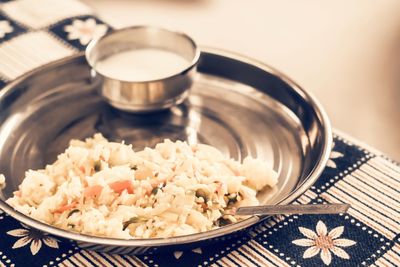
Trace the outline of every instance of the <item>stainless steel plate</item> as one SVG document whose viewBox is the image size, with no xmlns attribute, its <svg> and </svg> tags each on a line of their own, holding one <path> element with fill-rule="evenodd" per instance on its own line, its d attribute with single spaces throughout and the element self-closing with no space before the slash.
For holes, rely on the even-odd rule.
<svg viewBox="0 0 400 267">
<path fill-rule="evenodd" d="M 79 55 L 50 64 L 22 77 L 8 86 L 0 92 L 0 170 L 7 178 L 7 185 L 1 196 L 0 207 L 15 218 L 32 227 L 57 235 L 75 240 L 83 247 L 96 250 L 120 253 L 138 253 L 170 246 L 217 239 L 245 228 L 259 221 L 260 217 L 254 216 L 241 222 L 203 233 L 167 239 L 147 239 L 127 240 L 93 237 L 65 231 L 43 224 L 15 211 L 2 200 L 11 196 L 23 179 L 25 170 L 42 168 L 56 159 L 56 155 L 64 151 L 71 139 L 82 139 L 99 132 L 111 140 L 131 142 L 136 149 L 152 146 L 166 138 L 174 140 L 185 140 L 190 143 L 200 142 L 215 146 L 228 156 L 240 160 L 249 155 L 267 160 L 279 174 L 279 184 L 275 190 L 265 190 L 258 195 L 262 203 L 289 203 L 312 185 L 321 173 L 329 156 L 331 145 L 331 131 L 329 121 L 319 104 L 307 93 L 277 71 L 258 62 L 230 53 L 203 48 L 197 77 L 189 99 L 184 103 L 167 111 L 145 115 L 135 115 L 118 111 L 105 104 L 95 91 L 98 85 L 91 84 L 89 68 L 83 56 Z"/>
</svg>

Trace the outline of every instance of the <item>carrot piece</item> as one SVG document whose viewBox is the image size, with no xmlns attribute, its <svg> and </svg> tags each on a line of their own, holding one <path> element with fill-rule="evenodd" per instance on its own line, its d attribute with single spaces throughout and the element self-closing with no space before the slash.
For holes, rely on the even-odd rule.
<svg viewBox="0 0 400 267">
<path fill-rule="evenodd" d="M 109 186 L 115 193 L 120 194 L 125 190 L 130 194 L 134 193 L 133 192 L 132 182 L 129 180 L 120 180 L 122 181 L 117 181 L 109 184 Z"/>
<path fill-rule="evenodd" d="M 96 185 L 92 186 L 85 188 L 84 192 L 84 196 L 87 197 L 95 197 L 100 195 L 103 188 L 101 185 Z"/>
<path fill-rule="evenodd" d="M 208 208 L 207 204 L 205 203 L 199 203 L 199 204 L 201 207 L 204 213 L 205 212 L 206 212 Z"/>
<path fill-rule="evenodd" d="M 222 187 L 222 183 L 218 181 L 213 182 L 217 184 L 216 193 L 219 194 L 221 193 Z"/>
<path fill-rule="evenodd" d="M 84 167 L 83 165 L 79 167 L 79 169 L 84 175 L 86 172 L 86 170 L 85 165 Z"/>
<path fill-rule="evenodd" d="M 60 206 L 60 207 L 53 210 L 52 213 L 63 213 L 63 212 L 71 209 L 75 207 L 78 203 L 77 202 L 73 202 L 70 204 L 68 204 Z"/>
<path fill-rule="evenodd" d="M 153 186 L 148 184 L 144 184 L 146 185 L 143 185 L 143 187 L 145 190 L 146 191 L 145 194 L 146 195 L 150 196 L 153 190 Z"/>
</svg>

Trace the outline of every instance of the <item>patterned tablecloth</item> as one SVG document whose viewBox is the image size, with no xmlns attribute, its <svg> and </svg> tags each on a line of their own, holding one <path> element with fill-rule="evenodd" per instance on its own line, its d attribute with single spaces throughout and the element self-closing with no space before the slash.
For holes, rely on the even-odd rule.
<svg viewBox="0 0 400 267">
<path fill-rule="evenodd" d="M 23 225 L 4 213 L 0 213 L 0 266 L 202 266 L 348 266 L 400 266 L 400 169 L 399 165 L 376 153 L 370 151 L 339 136 L 335 136 L 333 151 L 325 171 L 317 182 L 296 201 L 300 203 L 314 203 L 343 202 L 352 204 L 352 208 L 345 215 L 313 215 L 276 216 L 253 227 L 239 239 L 186 251 L 177 251 L 163 254 L 135 256 L 111 255 L 82 250 L 72 243 L 42 233 Z M 0 0 L 0 87 L 24 73 L 50 61 L 62 58 L 84 49 L 92 38 L 103 34 L 111 28 L 106 23 L 95 17 L 87 6 L 75 0 L 20 0 L 8 1 Z"/>
</svg>

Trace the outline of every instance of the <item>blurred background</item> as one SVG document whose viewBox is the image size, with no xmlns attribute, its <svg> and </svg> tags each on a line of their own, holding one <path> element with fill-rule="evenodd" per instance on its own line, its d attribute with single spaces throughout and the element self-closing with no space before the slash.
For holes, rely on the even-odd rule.
<svg viewBox="0 0 400 267">
<path fill-rule="evenodd" d="M 350 1 L 344 0 L 326 1 L 310 0 L 290 1 L 250 0 L 246 1 L 228 0 L 116 0 L 85 0 L 105 22 L 117 28 L 138 24 L 148 24 L 162 26 L 183 31 L 189 34 L 201 45 L 211 46 L 235 51 L 262 61 L 281 70 L 318 98 L 328 113 L 334 127 L 378 149 L 396 160 L 400 160 L 400 0 L 356 0 Z"/>
</svg>

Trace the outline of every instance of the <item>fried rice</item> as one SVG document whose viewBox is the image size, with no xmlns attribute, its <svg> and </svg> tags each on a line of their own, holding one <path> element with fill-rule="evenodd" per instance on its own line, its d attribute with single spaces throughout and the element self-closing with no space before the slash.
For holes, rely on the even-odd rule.
<svg viewBox="0 0 400 267">
<path fill-rule="evenodd" d="M 90 235 L 125 239 L 140 238 L 166 238 L 208 231 L 236 221 L 243 218 L 234 215 L 236 208 L 242 206 L 259 205 L 256 195 L 258 191 L 268 186 L 273 188 L 277 183 L 278 175 L 263 160 L 246 157 L 242 163 L 225 157 L 216 148 L 202 144 L 189 145 L 185 142 L 167 140 L 156 145 L 154 149 L 148 148 L 138 152 L 133 151 L 132 145 L 107 141 L 100 133 L 84 141 L 72 140 L 64 153 L 60 154 L 55 162 L 40 170 L 28 170 L 24 179 L 7 203 L 19 211 L 35 219 L 60 228 Z"/>
</svg>

